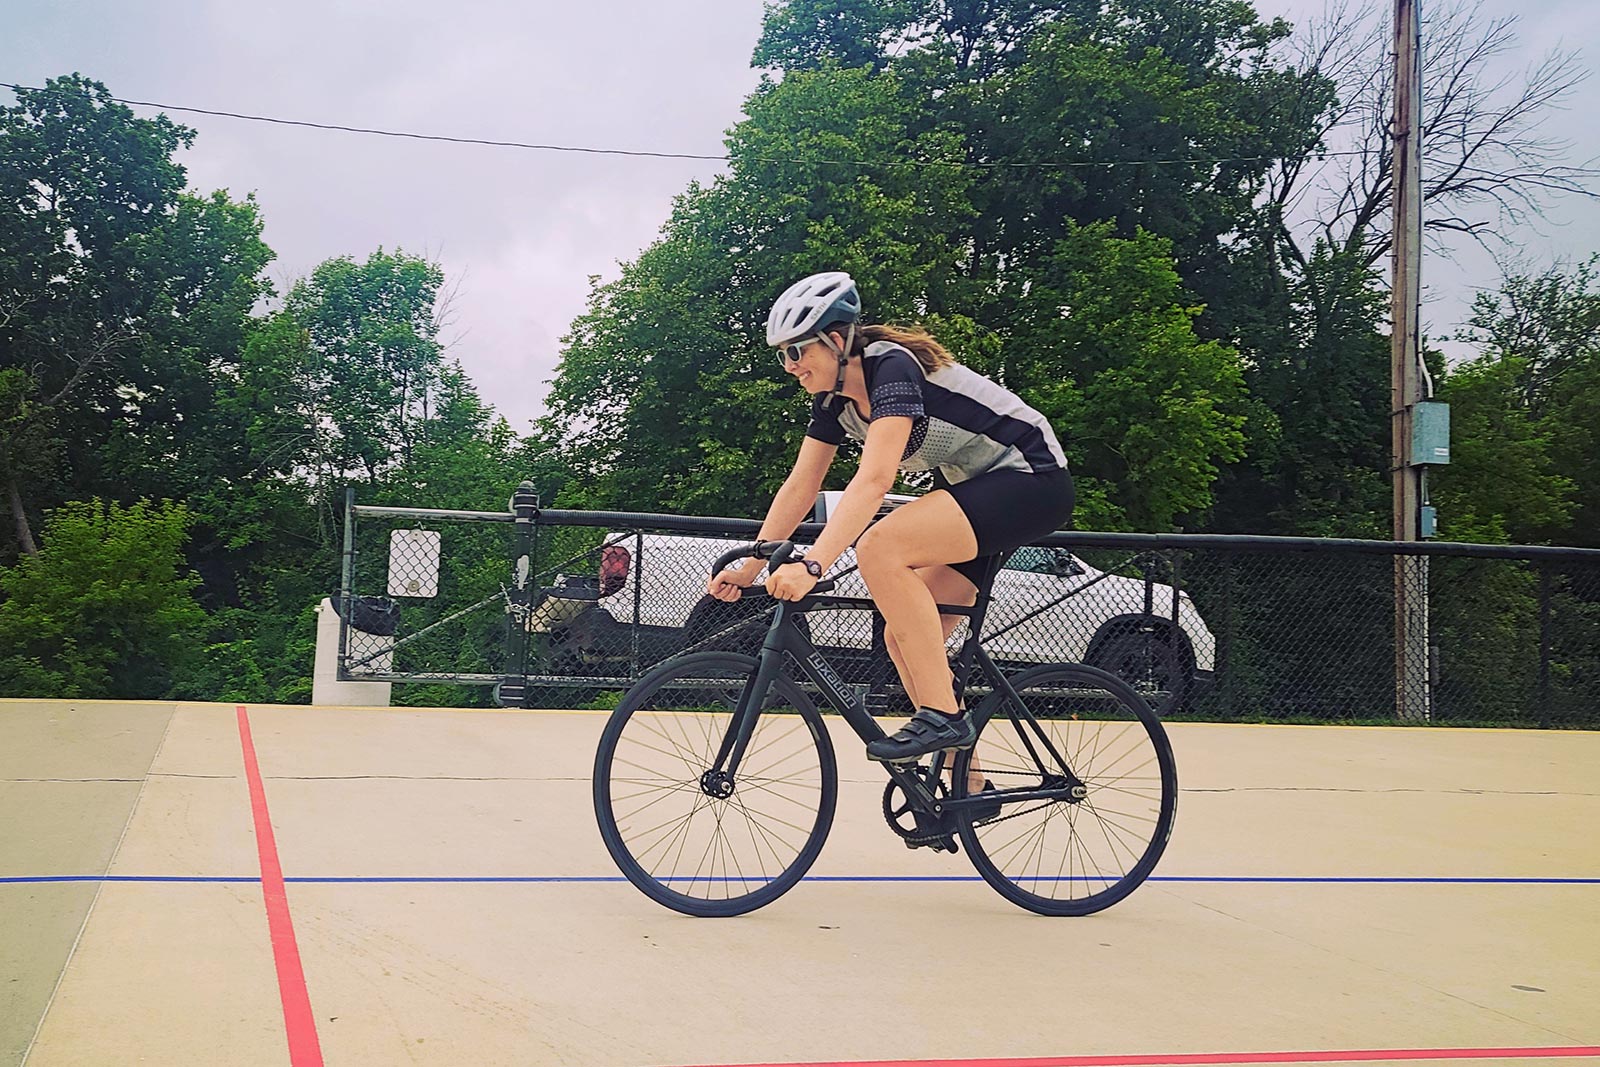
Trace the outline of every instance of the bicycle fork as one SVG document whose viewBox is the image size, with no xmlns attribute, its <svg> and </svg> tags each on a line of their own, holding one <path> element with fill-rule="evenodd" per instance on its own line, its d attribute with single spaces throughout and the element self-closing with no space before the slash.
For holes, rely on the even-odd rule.
<svg viewBox="0 0 1600 1067">
<path fill-rule="evenodd" d="M 788 603 L 781 602 L 777 605 L 774 625 L 770 627 L 759 654 L 757 670 L 747 678 L 740 694 L 730 727 L 724 737 L 713 765 L 701 776 L 700 787 L 707 796 L 725 800 L 734 792 L 737 771 L 750 741 L 766 695 L 781 670 L 783 651 L 780 634 L 792 608 Z"/>
</svg>

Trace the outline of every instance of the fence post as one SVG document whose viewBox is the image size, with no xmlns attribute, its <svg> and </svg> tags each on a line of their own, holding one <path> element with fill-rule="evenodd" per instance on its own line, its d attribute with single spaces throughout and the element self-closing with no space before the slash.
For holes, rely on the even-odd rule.
<svg viewBox="0 0 1600 1067">
<path fill-rule="evenodd" d="M 1182 633 L 1180 621 L 1180 599 L 1182 591 L 1181 568 L 1182 549 L 1174 549 L 1169 552 L 1170 557 L 1172 584 L 1172 590 L 1171 619 L 1174 637 Z"/>
<path fill-rule="evenodd" d="M 510 596 L 514 601 L 506 604 L 513 635 L 510 644 L 510 659 L 498 692 L 498 702 L 503 706 L 526 707 L 528 695 L 528 652 L 530 637 L 528 630 L 528 613 L 532 608 L 533 589 L 538 573 L 534 552 L 539 506 L 539 498 L 531 482 L 522 481 L 510 500 L 510 509 L 514 517 L 515 529 L 512 563 L 514 586 L 521 561 L 526 561 L 526 577 Z"/>
<path fill-rule="evenodd" d="M 1393 558 L 1395 581 L 1394 622 L 1395 645 L 1394 692 L 1396 718 L 1404 721 L 1431 721 L 1431 693 L 1428 673 L 1430 569 L 1427 556 L 1396 554 Z"/>
<path fill-rule="evenodd" d="M 336 675 L 340 680 L 344 680 L 348 655 L 348 631 L 353 582 L 354 550 L 354 508 L 355 486 L 346 486 L 345 497 L 345 513 L 341 585 L 338 612 L 340 621 Z"/>
<path fill-rule="evenodd" d="M 1551 637 L 1551 605 L 1552 581 L 1548 564 L 1540 563 L 1539 568 L 1539 599 L 1540 603 L 1539 638 L 1540 643 L 1538 676 L 1539 680 L 1539 728 L 1548 728 L 1550 724 L 1551 684 L 1550 669 Z"/>
<path fill-rule="evenodd" d="M 640 671 L 640 636 L 644 555 L 643 550 L 643 529 L 635 531 L 633 605 L 633 624 L 630 631 L 630 676 L 637 677 Z"/>
<path fill-rule="evenodd" d="M 1143 552 L 1136 557 L 1135 564 L 1139 569 L 1143 584 L 1143 614 L 1147 619 L 1154 616 L 1153 606 L 1154 602 L 1153 587 L 1155 583 L 1155 560 L 1160 557 L 1158 552 Z"/>
<path fill-rule="evenodd" d="M 1223 553 L 1222 605 L 1220 631 L 1216 636 L 1213 664 L 1214 677 L 1220 691 L 1221 712 L 1230 717 L 1234 714 L 1236 684 L 1234 679 L 1233 662 L 1236 633 L 1236 612 L 1234 578 L 1235 563 L 1232 553 Z"/>
</svg>

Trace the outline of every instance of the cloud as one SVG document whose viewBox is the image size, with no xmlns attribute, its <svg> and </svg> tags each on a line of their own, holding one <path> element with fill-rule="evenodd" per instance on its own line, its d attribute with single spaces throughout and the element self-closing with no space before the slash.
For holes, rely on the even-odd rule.
<svg viewBox="0 0 1600 1067">
<path fill-rule="evenodd" d="M 512 5 L 474 0 L 443 6 L 411 0 L 358 4 L 290 0 L 266 9 L 202 0 L 182 4 L 136 5 L 67 1 L 9 10 L 0 71 L 26 85 L 76 69 L 107 84 L 115 96 L 172 104 L 353 126 L 548 144 L 716 154 L 759 76 L 747 64 L 760 29 L 760 2 L 712 2 L 694 6 L 623 2 Z M 458 292 L 454 309 L 460 340 L 452 349 L 480 390 L 521 431 L 542 409 L 543 381 L 554 373 L 558 339 L 584 309 L 590 273 L 611 278 L 655 238 L 676 196 L 692 181 L 717 174 L 717 163 L 557 153 L 375 137 L 173 112 L 170 116 L 200 132 L 194 148 L 181 154 L 192 188 L 258 196 L 279 290 L 332 256 L 364 257 L 380 246 L 438 258 Z"/>
<path fill-rule="evenodd" d="M 406 0 L 358 3 L 291 0 L 265 8 L 207 0 L 139 6 L 104 0 L 26 0 L 8 7 L 0 71 L 25 85 L 78 69 L 123 97 L 357 126 L 580 146 L 717 153 L 759 76 L 747 66 L 763 18 L 761 0 L 707 0 L 695 5 L 598 0 L 577 4 L 520 4 L 467 0 L 444 5 Z M 655 238 L 676 194 L 719 171 L 716 163 L 563 154 L 381 138 L 172 113 L 199 131 L 197 145 L 183 156 L 193 188 L 258 194 L 279 288 L 333 255 L 364 257 L 379 246 L 435 256 L 459 290 L 454 311 L 461 338 L 452 349 L 480 390 L 521 432 L 539 411 L 561 337 L 584 307 L 590 273 L 610 279 Z M 1533 6 L 1506 0 L 1484 0 L 1483 15 L 1521 14 L 1521 50 L 1501 62 L 1513 74 L 1555 46 L 1600 39 L 1600 4 L 1576 0 Z M 1499 272 L 1481 253 L 1463 247 L 1457 264 L 1429 258 L 1424 275 L 1434 297 L 1426 312 L 1431 334 L 1449 333 L 1464 316 L 1475 287 L 1495 285 Z M 1570 200 L 1552 206 L 1542 234 L 1527 235 L 1528 252 L 1579 257 L 1600 247 L 1600 205 Z M 1600 157 L 1600 135 L 1582 107 L 1552 115 L 1548 130 L 1575 141 L 1574 161 Z M 1258 10 L 1300 21 L 1322 14 L 1325 0 L 1258 0 Z"/>
</svg>

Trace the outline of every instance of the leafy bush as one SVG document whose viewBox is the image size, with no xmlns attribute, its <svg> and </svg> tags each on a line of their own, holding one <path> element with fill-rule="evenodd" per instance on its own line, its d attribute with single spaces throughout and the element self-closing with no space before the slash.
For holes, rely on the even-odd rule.
<svg viewBox="0 0 1600 1067">
<path fill-rule="evenodd" d="M 97 499 L 61 505 L 46 519 L 38 555 L 26 556 L 0 576 L 0 695 L 145 699 L 170 694 L 175 677 L 197 653 L 208 620 L 192 595 L 199 582 L 184 564 L 181 551 L 191 516 L 181 503 L 140 501 L 126 507 Z"/>
</svg>

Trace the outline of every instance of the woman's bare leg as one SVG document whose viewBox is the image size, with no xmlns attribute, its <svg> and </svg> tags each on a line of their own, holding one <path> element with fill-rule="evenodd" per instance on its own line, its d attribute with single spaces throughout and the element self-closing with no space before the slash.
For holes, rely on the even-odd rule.
<svg viewBox="0 0 1600 1067">
<path fill-rule="evenodd" d="M 976 602 L 977 590 L 965 576 L 947 565 L 935 565 L 918 569 L 918 575 L 928 587 L 937 604 L 969 607 Z M 888 653 L 903 681 L 908 673 L 903 664 L 898 645 L 891 634 L 886 632 L 885 641 Z M 970 792 L 981 791 L 985 780 L 974 755 L 968 769 L 968 788 Z M 947 648 L 950 636 L 965 616 L 940 614 L 942 638 Z M 914 706 L 920 706 L 921 702 L 917 693 L 908 689 L 907 694 Z M 953 674 L 947 670 L 945 684 L 953 690 L 954 682 Z"/>
<path fill-rule="evenodd" d="M 898 651 L 897 665 L 909 692 L 916 692 L 920 705 L 949 714 L 956 713 L 954 693 L 946 682 L 948 663 L 945 657 L 941 621 L 934 596 L 919 569 L 969 559 L 976 555 L 977 541 L 963 512 L 948 492 L 936 491 L 899 508 L 867 530 L 858 542 L 856 552 L 860 571 L 886 623 L 886 634 L 895 640 Z"/>
<path fill-rule="evenodd" d="M 920 706 L 952 717 L 959 714 L 944 643 L 946 633 L 934 593 L 920 571 L 974 558 L 979 547 L 969 522 L 951 494 L 940 489 L 900 508 L 869 528 L 855 547 L 861 573 L 886 623 L 886 642 L 893 640 L 892 656 L 906 690 Z M 939 570 L 958 576 L 945 566 Z"/>
</svg>

